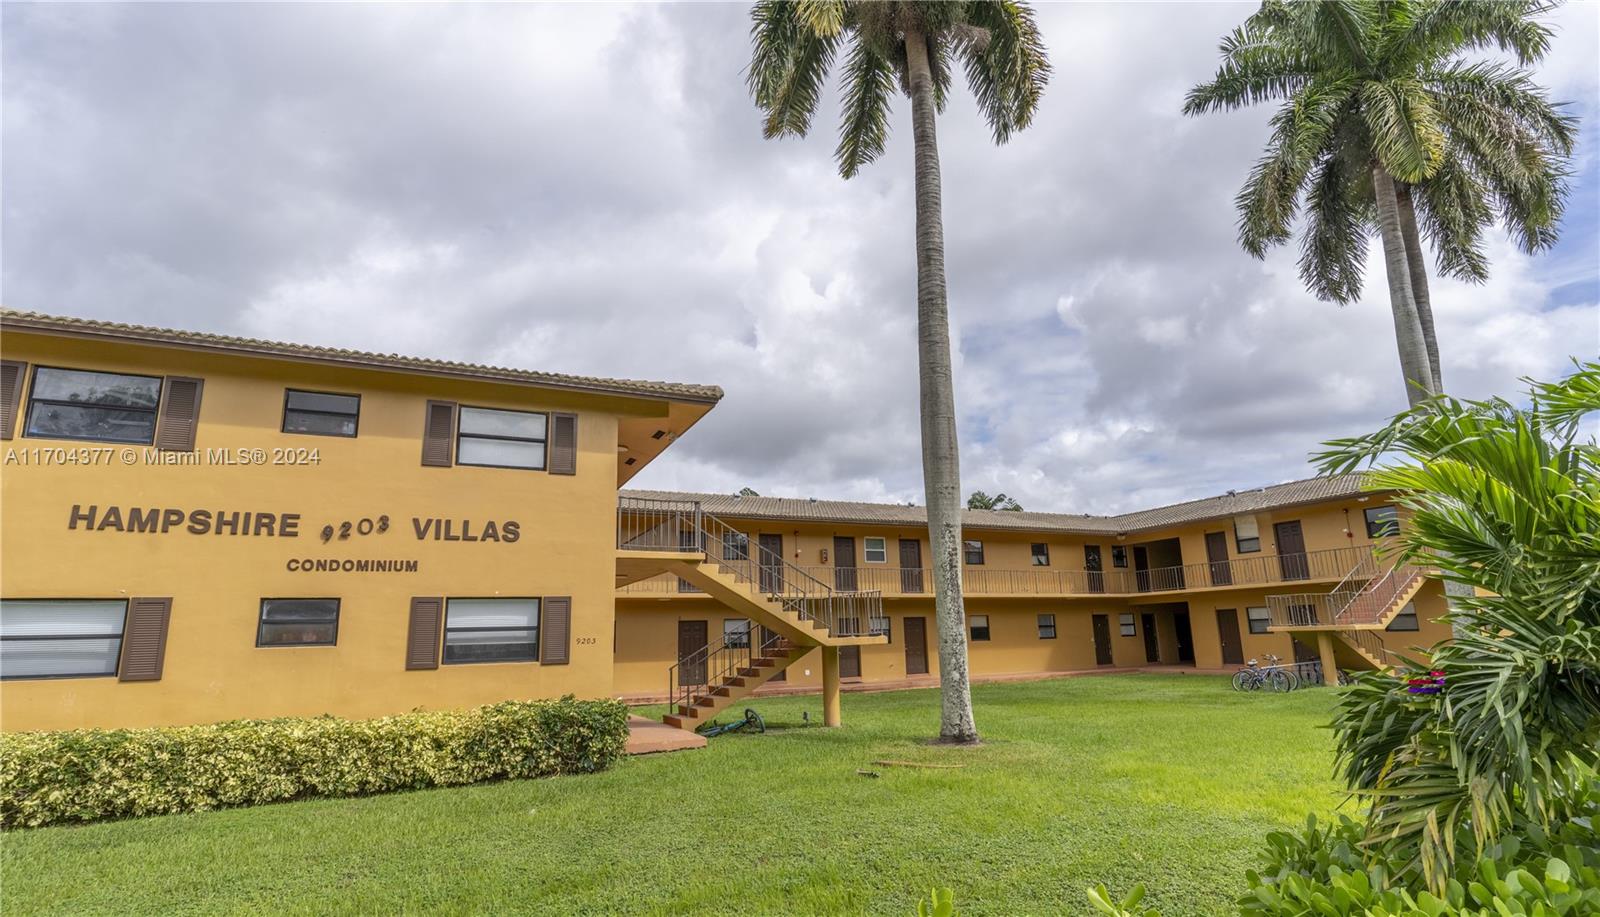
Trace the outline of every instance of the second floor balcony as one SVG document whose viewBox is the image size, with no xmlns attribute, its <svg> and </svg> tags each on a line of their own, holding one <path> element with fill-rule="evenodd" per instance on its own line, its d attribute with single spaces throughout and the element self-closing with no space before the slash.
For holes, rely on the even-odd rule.
<svg viewBox="0 0 1600 917">
<path fill-rule="evenodd" d="M 1124 596 L 1151 593 L 1167 593 L 1340 580 L 1373 555 L 1370 547 L 1353 546 L 1323 550 L 1280 554 L 1261 554 L 1221 561 L 1135 569 L 1086 570 L 1041 566 L 1013 569 L 974 565 L 963 568 L 963 594 L 987 597 Z M 798 568 L 810 577 L 845 591 L 879 591 L 886 597 L 932 596 L 934 587 L 932 570 L 873 564 L 849 566 L 817 565 Z M 622 596 L 694 594 L 697 590 L 674 577 L 664 576 L 633 583 L 618 590 Z M 776 568 L 765 575 L 782 576 Z"/>
</svg>

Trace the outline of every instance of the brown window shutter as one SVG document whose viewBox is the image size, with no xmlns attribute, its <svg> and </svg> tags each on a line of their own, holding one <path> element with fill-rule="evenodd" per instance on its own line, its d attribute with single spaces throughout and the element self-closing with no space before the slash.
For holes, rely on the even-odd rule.
<svg viewBox="0 0 1600 917">
<path fill-rule="evenodd" d="M 156 598 L 130 598 L 122 642 L 119 681 L 159 681 L 162 675 L 172 599 L 168 597 Z"/>
<path fill-rule="evenodd" d="M 453 402 L 429 400 L 426 405 L 421 461 L 422 466 L 450 467 L 453 463 L 453 444 L 457 405 Z"/>
<path fill-rule="evenodd" d="M 443 599 L 439 597 L 415 597 L 411 599 L 406 661 L 406 670 L 425 670 L 438 668 L 440 631 L 443 612 Z"/>
<path fill-rule="evenodd" d="M 0 440 L 9 440 L 13 438 L 13 432 L 19 409 L 26 363 L 15 361 L 0 361 Z"/>
<path fill-rule="evenodd" d="M 573 475 L 576 471 L 577 441 L 577 415 L 569 413 L 551 413 L 550 452 L 548 470 L 551 474 Z"/>
<path fill-rule="evenodd" d="M 570 660 L 571 612 L 571 597 L 545 597 L 542 602 L 540 627 L 541 631 L 541 663 L 547 665 L 566 665 Z"/>
<path fill-rule="evenodd" d="M 157 450 L 188 452 L 195 448 L 197 422 L 200 409 L 203 380 L 196 378 L 168 376 L 165 381 L 155 440 Z"/>
</svg>

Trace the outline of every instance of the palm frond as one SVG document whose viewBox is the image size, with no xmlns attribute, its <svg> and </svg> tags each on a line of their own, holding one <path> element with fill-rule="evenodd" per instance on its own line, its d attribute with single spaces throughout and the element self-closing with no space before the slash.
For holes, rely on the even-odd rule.
<svg viewBox="0 0 1600 917">
<path fill-rule="evenodd" d="M 1423 237 L 1429 241 L 1435 252 L 1438 271 L 1443 275 L 1474 282 L 1487 281 L 1489 267 L 1483 244 L 1483 230 L 1494 220 L 1494 213 L 1488 204 L 1488 191 L 1461 159 L 1462 153 L 1451 144 L 1438 170 L 1430 179 L 1412 187 L 1412 200 L 1417 213 Z"/>
<path fill-rule="evenodd" d="M 956 33 L 955 51 L 962 57 L 969 88 L 993 134 L 995 143 L 1005 143 L 1013 133 L 1030 125 L 1038 107 L 1051 70 L 1043 40 L 1031 8 L 1014 0 L 988 0 L 967 4 L 967 23 L 978 34 Z"/>
<path fill-rule="evenodd" d="M 1353 174 L 1349 158 L 1333 152 L 1322 157 L 1313 174 L 1307 196 L 1306 225 L 1301 238 L 1300 275 L 1310 290 L 1321 299 L 1343 304 L 1355 301 L 1361 294 L 1371 216 L 1359 190 L 1366 171 Z"/>
<path fill-rule="evenodd" d="M 1316 64 L 1297 49 L 1275 39 L 1265 31 L 1244 26 L 1236 29 L 1221 42 L 1223 61 L 1212 81 L 1195 86 L 1187 93 L 1183 110 L 1185 115 L 1197 115 L 1220 110 L 1231 110 L 1265 101 L 1290 98 L 1304 88 L 1318 71 Z"/>
<path fill-rule="evenodd" d="M 1327 154 L 1343 109 L 1353 96 L 1353 86 L 1343 82 L 1324 83 L 1319 81 L 1307 86 L 1272 118 L 1273 132 L 1266 155 L 1257 163 L 1235 201 L 1239 211 L 1239 240 L 1242 246 L 1255 257 L 1263 257 L 1267 249 L 1288 239 L 1299 205 L 1299 196 L 1309 173 L 1320 157 Z"/>
<path fill-rule="evenodd" d="M 841 175 L 847 179 L 856 175 L 862 166 L 873 161 L 882 154 L 888 136 L 890 100 L 897 83 L 895 68 L 868 42 L 857 40 L 853 45 L 843 67 L 844 105 L 839 141 L 835 156 Z"/>
<path fill-rule="evenodd" d="M 1419 80 L 1404 77 L 1382 81 L 1367 81 L 1360 86 L 1361 109 L 1373 140 L 1374 151 L 1387 170 L 1400 181 L 1415 183 L 1431 176 L 1436 169 L 1444 147 L 1445 137 L 1431 98 Z"/>
<path fill-rule="evenodd" d="M 1548 50 L 1553 31 L 1538 19 L 1554 7 L 1540 0 L 1494 0 L 1490 2 L 1462 2 L 1458 0 L 1427 0 L 1405 4 L 1415 9 L 1409 28 L 1400 39 L 1400 44 L 1417 64 L 1455 54 L 1461 50 L 1494 47 L 1515 55 L 1521 64 L 1526 65 L 1540 60 Z"/>
<path fill-rule="evenodd" d="M 805 136 L 820 99 L 822 85 L 841 39 L 840 33 L 820 34 L 799 18 L 799 4 L 785 0 L 760 0 L 752 10 L 752 62 L 746 79 L 757 104 L 766 114 L 763 129 L 765 137 Z"/>
</svg>

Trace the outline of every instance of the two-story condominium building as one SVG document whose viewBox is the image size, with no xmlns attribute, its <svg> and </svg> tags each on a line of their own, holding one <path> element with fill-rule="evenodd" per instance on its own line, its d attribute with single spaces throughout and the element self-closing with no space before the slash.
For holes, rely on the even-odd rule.
<svg viewBox="0 0 1600 917">
<path fill-rule="evenodd" d="M 772 682 L 823 689 L 825 722 L 838 723 L 841 684 L 914 682 L 938 674 L 925 522 L 920 507 L 619 490 L 722 397 L 717 387 L 569 376 L 5 311 L 0 318 L 0 727 L 8 730 L 133 726 L 326 713 L 354 717 L 556 695 L 672 698 L 668 722 L 689 727 Z M 1316 479 L 1115 517 L 969 512 L 964 577 L 973 672 L 982 677 L 1161 665 L 1216 670 L 1271 653 L 1351 669 L 1385 664 L 1393 651 L 1446 638 L 1441 590 L 1419 570 L 1386 564 L 1373 549 L 1403 521 L 1384 496 L 1362 493 L 1355 478 Z"/>
</svg>

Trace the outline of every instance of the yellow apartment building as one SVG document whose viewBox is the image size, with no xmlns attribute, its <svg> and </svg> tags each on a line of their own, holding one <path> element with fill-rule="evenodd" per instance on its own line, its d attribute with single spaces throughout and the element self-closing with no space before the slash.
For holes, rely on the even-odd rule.
<svg viewBox="0 0 1600 917">
<path fill-rule="evenodd" d="M 925 522 L 920 507 L 619 489 L 718 403 L 715 386 L 599 379 L 367 353 L 6 311 L 0 322 L 0 729 L 138 726 L 323 713 L 353 717 L 567 694 L 672 700 L 669 723 L 690 727 L 757 690 L 822 689 L 825 722 L 838 723 L 840 686 L 932 683 L 938 669 Z M 964 575 L 972 672 L 979 678 L 1156 667 L 1219 672 L 1271 653 L 1315 667 L 1370 668 L 1448 637 L 1441 586 L 1422 571 L 1387 564 L 1374 549 L 1405 522 L 1388 500 L 1347 477 L 1309 480 L 1118 516 L 969 511 Z"/>
</svg>

